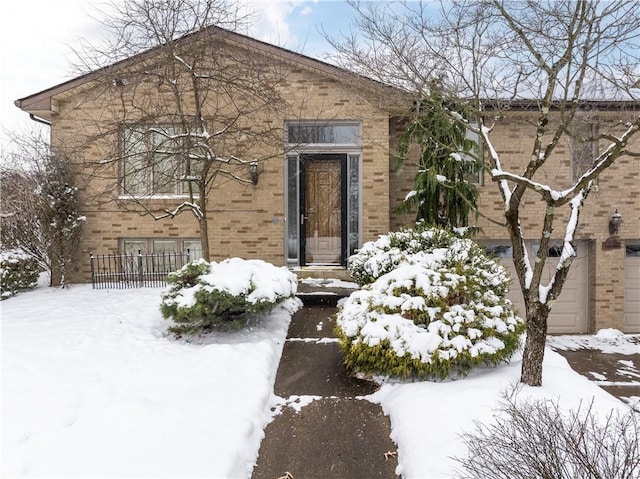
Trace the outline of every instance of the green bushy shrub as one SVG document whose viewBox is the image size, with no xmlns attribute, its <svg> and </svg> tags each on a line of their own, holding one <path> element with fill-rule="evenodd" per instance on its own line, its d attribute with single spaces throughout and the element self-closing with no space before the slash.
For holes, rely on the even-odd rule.
<svg viewBox="0 0 640 479">
<path fill-rule="evenodd" d="M 36 286 L 41 270 L 36 260 L 19 250 L 8 250 L 0 253 L 0 289 L 1 299 L 5 299 L 10 297 L 22 290 L 34 288 Z"/>
<path fill-rule="evenodd" d="M 378 240 L 366 243 L 359 249 L 357 254 L 351 256 L 348 261 L 348 268 L 353 279 L 360 285 L 370 284 L 378 278 L 396 268 L 399 264 L 419 260 L 413 256 L 420 253 L 447 250 L 453 246 L 470 248 L 472 253 L 482 249 L 471 240 L 464 237 L 463 233 L 457 234 L 445 229 L 418 226 L 413 229 L 406 229 L 380 236 Z M 473 263 L 473 267 L 481 267 L 487 269 L 489 274 L 494 275 L 499 273 L 495 263 L 485 261 L 487 255 L 483 254 L 479 256 L 470 255 L 467 260 Z"/>
<path fill-rule="evenodd" d="M 162 296 L 161 313 L 165 319 L 170 319 L 175 323 L 169 330 L 176 334 L 192 334 L 234 327 L 241 327 L 243 322 L 252 315 L 270 310 L 280 302 L 295 295 L 297 288 L 297 277 L 285 268 L 279 268 L 260 260 L 243 260 L 239 258 L 232 258 L 219 263 L 200 260 L 190 262 L 177 272 L 170 273 L 167 279 L 169 286 Z"/>
<path fill-rule="evenodd" d="M 519 338 L 525 327 L 522 319 L 517 316 L 510 301 L 505 298 L 509 280 L 505 269 L 487 256 L 483 249 L 472 241 L 438 229 L 392 233 L 364 246 L 351 262 L 352 267 L 361 272 L 360 278 L 371 281 L 349 297 L 338 312 L 337 329 L 347 367 L 359 372 L 397 377 L 442 378 L 455 374 L 464 375 L 474 366 L 482 364 L 494 365 L 509 359 L 519 347 Z"/>
</svg>

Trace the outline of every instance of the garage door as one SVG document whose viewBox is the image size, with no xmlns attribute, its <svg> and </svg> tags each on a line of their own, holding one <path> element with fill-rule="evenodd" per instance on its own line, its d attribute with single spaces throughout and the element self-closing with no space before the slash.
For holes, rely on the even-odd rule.
<svg viewBox="0 0 640 479">
<path fill-rule="evenodd" d="M 548 323 L 548 332 L 552 334 L 557 333 L 586 333 L 588 326 L 588 248 L 586 243 L 579 242 L 576 247 L 577 256 L 573 261 L 565 284 L 551 311 Z M 518 284 L 511 254 L 511 247 L 509 243 L 487 242 L 487 250 L 498 257 L 514 280 L 510 291 L 507 296 L 512 301 L 523 317 L 525 314 L 524 301 Z M 554 271 L 561 252 L 561 245 L 555 245 L 549 248 L 549 256 L 546 268 L 546 272 L 543 278 L 543 284 L 547 284 Z M 528 251 L 530 258 L 534 258 L 538 250 L 538 244 L 528 244 Z"/>
<path fill-rule="evenodd" d="M 640 332 L 640 242 L 631 243 L 627 242 L 626 248 L 625 265 L 625 289 L 624 312 L 624 331 L 628 333 L 636 333 Z"/>
</svg>

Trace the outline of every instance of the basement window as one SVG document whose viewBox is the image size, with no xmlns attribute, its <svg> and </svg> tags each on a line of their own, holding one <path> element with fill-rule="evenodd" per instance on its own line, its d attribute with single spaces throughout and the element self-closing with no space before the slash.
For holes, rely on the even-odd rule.
<svg viewBox="0 0 640 479">
<path fill-rule="evenodd" d="M 180 252 L 189 254 L 189 260 L 195 260 L 201 258 L 202 250 L 200 239 L 194 238 L 121 238 L 120 243 L 120 252 L 132 255 L 138 254 L 165 253 L 176 253 Z"/>
</svg>

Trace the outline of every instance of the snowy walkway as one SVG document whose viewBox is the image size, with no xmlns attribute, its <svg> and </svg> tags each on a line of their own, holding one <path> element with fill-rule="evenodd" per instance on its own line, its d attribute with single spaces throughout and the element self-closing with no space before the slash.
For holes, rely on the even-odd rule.
<svg viewBox="0 0 640 479">
<path fill-rule="evenodd" d="M 389 419 L 384 415 L 380 406 L 369 401 L 363 397 L 375 391 L 376 385 L 351 378 L 343 367 L 338 343 L 333 332 L 335 308 L 321 305 L 307 306 L 293 316 L 274 386 L 276 395 L 282 398 L 281 411 L 267 427 L 252 479 L 271 479 L 283 477 L 289 479 L 394 477 L 397 463 L 394 445 L 389 436 L 391 431 Z"/>
</svg>

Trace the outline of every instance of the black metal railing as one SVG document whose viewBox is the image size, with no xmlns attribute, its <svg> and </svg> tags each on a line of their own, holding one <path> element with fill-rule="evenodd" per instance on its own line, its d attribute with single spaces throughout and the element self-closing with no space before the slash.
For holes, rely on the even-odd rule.
<svg viewBox="0 0 640 479">
<path fill-rule="evenodd" d="M 90 261 L 92 284 L 94 289 L 120 289 L 146 287 L 161 287 L 165 286 L 168 273 L 178 270 L 192 259 L 192 255 L 188 252 L 148 253 L 118 254 L 96 255 L 90 254 Z"/>
</svg>

